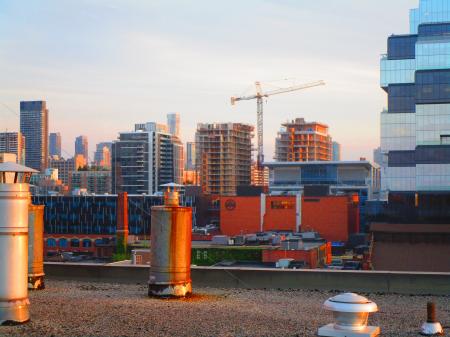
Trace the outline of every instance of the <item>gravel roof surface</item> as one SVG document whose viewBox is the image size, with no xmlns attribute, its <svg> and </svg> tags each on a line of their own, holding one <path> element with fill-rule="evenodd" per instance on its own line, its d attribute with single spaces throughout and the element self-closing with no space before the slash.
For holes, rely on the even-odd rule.
<svg viewBox="0 0 450 337">
<path fill-rule="evenodd" d="M 162 336 L 211 337 L 316 336 L 317 328 L 333 321 L 331 314 L 322 309 L 323 302 L 328 298 L 335 295 L 336 292 L 223 289 L 202 288 L 194 290 L 195 294 L 192 298 L 180 300 L 164 300 L 148 298 L 146 285 L 133 285 L 47 280 L 45 290 L 30 292 L 31 310 L 31 321 L 24 325 L 0 327 L 0 336 Z M 438 305 L 438 318 L 443 325 L 450 325 L 450 297 L 409 296 L 399 295 L 363 294 L 378 304 L 380 312 L 371 315 L 370 324 L 381 326 L 382 336 L 419 336 L 419 329 L 426 317 L 426 302 L 433 299 Z M 448 328 L 445 336 L 450 336 Z"/>
</svg>

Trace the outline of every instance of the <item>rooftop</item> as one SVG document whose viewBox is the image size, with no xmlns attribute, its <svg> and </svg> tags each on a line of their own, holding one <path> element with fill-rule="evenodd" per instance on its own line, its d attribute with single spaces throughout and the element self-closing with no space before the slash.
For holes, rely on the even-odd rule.
<svg viewBox="0 0 450 337">
<path fill-rule="evenodd" d="M 195 295 L 190 298 L 179 300 L 163 300 L 146 297 L 147 289 L 146 284 L 130 284 L 96 283 L 76 281 L 59 281 L 46 279 L 46 290 L 30 292 L 31 310 L 31 321 L 25 325 L 0 327 L 0 336 L 171 336 L 221 336 L 256 336 L 314 336 L 319 327 L 333 321 L 332 315 L 322 309 L 323 302 L 330 297 L 336 295 L 336 292 L 298 290 L 259 290 L 204 288 L 194 288 Z M 421 325 L 426 317 L 426 302 L 432 300 L 436 302 L 438 310 L 438 318 L 445 326 L 450 320 L 450 297 L 442 296 L 438 297 L 370 294 L 362 294 L 377 303 L 380 311 L 370 316 L 369 323 L 381 326 L 382 336 L 417 336 Z"/>
<path fill-rule="evenodd" d="M 370 161 L 366 160 L 361 160 L 357 161 L 314 161 L 292 162 L 264 162 L 262 166 L 273 167 L 281 167 L 290 166 L 294 167 L 299 166 L 322 165 L 326 165 L 349 166 L 358 166 L 363 167 L 369 169 L 373 167 L 375 168 L 379 168 L 379 165 Z"/>
</svg>

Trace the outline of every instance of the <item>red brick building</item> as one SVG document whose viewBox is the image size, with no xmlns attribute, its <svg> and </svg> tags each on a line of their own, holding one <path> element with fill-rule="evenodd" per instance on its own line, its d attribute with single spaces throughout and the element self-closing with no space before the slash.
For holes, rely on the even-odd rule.
<svg viewBox="0 0 450 337">
<path fill-rule="evenodd" d="M 259 196 L 241 197 L 220 197 L 220 227 L 222 234 L 231 236 L 272 230 L 299 231 L 306 231 L 313 230 L 319 232 L 322 237 L 328 241 L 347 241 L 350 234 L 359 232 L 358 195 L 314 197 L 286 196 L 263 195 Z"/>
</svg>

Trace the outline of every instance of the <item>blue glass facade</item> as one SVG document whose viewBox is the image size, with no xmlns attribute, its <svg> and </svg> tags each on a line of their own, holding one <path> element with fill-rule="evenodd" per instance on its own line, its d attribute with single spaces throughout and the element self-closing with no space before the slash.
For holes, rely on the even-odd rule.
<svg viewBox="0 0 450 337">
<path fill-rule="evenodd" d="M 410 35 L 391 35 L 387 40 L 387 55 L 382 56 L 381 63 L 380 85 L 388 94 L 388 107 L 381 115 L 381 150 L 383 155 L 382 176 L 382 188 L 383 192 L 450 191 L 450 0 L 420 0 L 419 7 L 410 11 Z"/>
</svg>

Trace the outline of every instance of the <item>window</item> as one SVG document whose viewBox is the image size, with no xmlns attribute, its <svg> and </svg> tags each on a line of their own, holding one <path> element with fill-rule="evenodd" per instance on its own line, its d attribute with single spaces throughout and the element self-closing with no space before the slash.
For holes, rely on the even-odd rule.
<svg viewBox="0 0 450 337">
<path fill-rule="evenodd" d="M 274 209 L 294 209 L 295 207 L 295 203 L 294 201 L 280 200 L 278 201 L 271 201 L 271 208 Z"/>
<path fill-rule="evenodd" d="M 47 245 L 47 247 L 56 247 L 56 240 L 52 238 L 48 238 L 46 241 Z"/>
<path fill-rule="evenodd" d="M 92 245 L 92 241 L 89 239 L 83 239 L 82 243 L 82 247 L 87 248 L 91 247 Z"/>
<path fill-rule="evenodd" d="M 59 240 L 59 247 L 62 248 L 67 248 L 68 244 L 68 243 L 67 239 L 63 238 L 62 238 L 60 239 Z"/>
<path fill-rule="evenodd" d="M 80 241 L 77 239 L 71 239 L 70 242 L 71 247 L 79 247 L 80 245 Z"/>
</svg>

